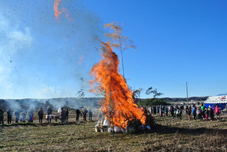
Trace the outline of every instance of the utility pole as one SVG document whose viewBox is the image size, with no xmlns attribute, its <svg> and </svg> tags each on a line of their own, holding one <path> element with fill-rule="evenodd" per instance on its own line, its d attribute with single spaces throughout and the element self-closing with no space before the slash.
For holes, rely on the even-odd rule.
<svg viewBox="0 0 227 152">
<path fill-rule="evenodd" d="M 123 50 L 122 45 L 121 38 L 119 39 L 120 47 L 121 57 L 122 71 L 123 77 L 125 78 L 124 64 L 123 54 Z"/>
<path fill-rule="evenodd" d="M 135 46 L 131 43 L 133 42 L 129 40 L 128 37 L 122 36 L 122 30 L 121 26 L 118 25 L 114 23 L 109 23 L 111 24 L 105 24 L 105 27 L 108 27 L 113 30 L 113 32 L 106 35 L 107 37 L 111 38 L 111 39 L 114 45 L 115 44 L 116 44 L 115 48 L 116 46 L 120 51 L 121 65 L 122 69 L 120 70 L 122 70 L 122 74 L 125 80 L 126 80 L 125 72 L 124 57 L 124 50 L 128 48 L 135 48 Z"/>
<path fill-rule="evenodd" d="M 189 102 L 188 97 L 188 83 L 186 81 L 186 90 L 187 102 Z"/>
</svg>

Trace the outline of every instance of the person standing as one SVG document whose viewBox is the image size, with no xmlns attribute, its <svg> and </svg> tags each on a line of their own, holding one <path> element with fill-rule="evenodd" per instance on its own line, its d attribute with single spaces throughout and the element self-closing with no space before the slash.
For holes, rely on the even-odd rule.
<svg viewBox="0 0 227 152">
<path fill-rule="evenodd" d="M 162 118 L 165 111 L 164 106 L 160 106 L 160 115 Z"/>
<path fill-rule="evenodd" d="M 181 119 L 183 118 L 181 117 L 182 115 L 182 111 L 180 107 L 178 105 L 176 108 L 176 116 Z"/>
<path fill-rule="evenodd" d="M 33 122 L 34 117 L 33 119 L 34 116 L 34 114 L 33 110 L 30 110 L 28 113 L 28 122 Z"/>
<path fill-rule="evenodd" d="M 214 120 L 214 111 L 212 107 L 210 109 L 210 119 L 213 120 Z"/>
<path fill-rule="evenodd" d="M 20 111 L 19 110 L 15 112 L 15 123 L 18 123 L 19 121 L 20 115 Z"/>
<path fill-rule="evenodd" d="M 83 113 L 83 120 L 86 121 L 87 121 L 87 114 L 88 112 L 86 108 L 84 108 Z"/>
<path fill-rule="evenodd" d="M 186 113 L 187 116 L 188 114 L 188 118 L 190 121 L 189 109 L 188 104 L 185 109 Z"/>
<path fill-rule="evenodd" d="M 169 116 L 169 113 L 168 115 L 169 111 L 169 107 L 167 106 L 166 105 L 165 110 L 166 116 Z"/>
<path fill-rule="evenodd" d="M 208 120 L 208 109 L 206 107 L 204 111 L 205 116 L 205 120 Z"/>
<path fill-rule="evenodd" d="M 183 112 L 185 109 L 183 104 L 179 107 L 181 112 L 183 115 Z"/>
<path fill-rule="evenodd" d="M 12 111 L 9 109 L 7 112 L 7 123 L 10 124 L 11 124 L 12 118 Z"/>
<path fill-rule="evenodd" d="M 170 110 L 171 116 L 174 117 L 174 108 L 171 104 Z"/>
<path fill-rule="evenodd" d="M 61 124 L 65 124 L 66 118 L 66 112 L 64 108 L 61 108 Z"/>
<path fill-rule="evenodd" d="M 89 121 L 92 121 L 92 116 L 93 114 L 91 110 L 90 109 L 88 113 L 89 117 Z"/>
<path fill-rule="evenodd" d="M 81 113 L 79 109 L 76 109 L 76 122 L 80 121 L 79 120 L 80 115 Z"/>
<path fill-rule="evenodd" d="M 191 116 L 192 110 L 191 104 L 188 108 L 188 116 L 190 121 L 192 118 Z"/>
<path fill-rule="evenodd" d="M 201 111 L 202 115 L 201 113 L 203 119 L 205 119 L 205 108 L 204 104 L 201 104 Z"/>
<path fill-rule="evenodd" d="M 1 108 L 0 111 L 0 124 L 4 125 L 4 112 Z"/>
<path fill-rule="evenodd" d="M 212 118 L 211 117 L 211 106 L 209 104 L 207 111 L 208 119 Z"/>
<path fill-rule="evenodd" d="M 67 107 L 66 112 L 66 123 L 68 123 L 69 119 L 69 109 Z"/>
<path fill-rule="evenodd" d="M 153 109 L 153 114 L 156 115 L 156 106 L 154 106 Z"/>
<path fill-rule="evenodd" d="M 40 123 L 42 124 L 42 122 L 44 114 L 42 107 L 38 112 L 39 122 Z"/>
<path fill-rule="evenodd" d="M 24 111 L 23 110 L 21 120 L 19 121 L 23 122 L 26 122 L 26 117 L 27 113 L 28 112 Z"/>
<path fill-rule="evenodd" d="M 215 114 L 218 120 L 219 119 L 220 119 L 221 110 L 219 106 L 217 104 L 214 109 Z"/>
<path fill-rule="evenodd" d="M 47 110 L 47 117 L 48 123 L 51 123 L 52 115 L 52 108 L 50 106 Z"/>
<path fill-rule="evenodd" d="M 192 114 L 195 121 L 196 119 L 196 115 L 197 117 L 196 113 L 197 109 L 195 105 L 193 105 L 192 110 Z"/>
<path fill-rule="evenodd" d="M 201 107 L 198 107 L 196 111 L 197 117 L 198 119 L 202 119 L 202 112 Z"/>
</svg>

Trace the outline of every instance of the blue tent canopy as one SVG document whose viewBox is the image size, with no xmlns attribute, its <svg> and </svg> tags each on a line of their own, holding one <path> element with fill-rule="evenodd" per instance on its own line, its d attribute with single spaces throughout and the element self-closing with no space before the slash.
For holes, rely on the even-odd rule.
<svg viewBox="0 0 227 152">
<path fill-rule="evenodd" d="M 204 103 L 204 105 L 207 109 L 209 106 L 213 108 L 217 105 L 222 109 L 222 110 L 226 108 L 227 104 L 227 96 L 213 96 L 209 97 Z"/>
</svg>

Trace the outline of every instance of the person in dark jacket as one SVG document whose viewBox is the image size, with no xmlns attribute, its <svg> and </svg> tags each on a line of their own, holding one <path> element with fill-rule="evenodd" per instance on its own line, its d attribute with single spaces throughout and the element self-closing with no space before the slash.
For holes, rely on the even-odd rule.
<svg viewBox="0 0 227 152">
<path fill-rule="evenodd" d="M 93 114 L 91 110 L 90 109 L 88 113 L 89 119 L 89 121 L 92 121 L 92 116 Z"/>
<path fill-rule="evenodd" d="M 154 106 L 153 109 L 153 114 L 156 115 L 156 106 Z"/>
<path fill-rule="evenodd" d="M 86 108 L 83 110 L 83 120 L 86 121 L 87 121 L 87 114 L 88 112 Z"/>
<path fill-rule="evenodd" d="M 170 110 L 171 116 L 174 117 L 175 116 L 174 113 L 174 108 L 171 104 Z"/>
<path fill-rule="evenodd" d="M 51 123 L 51 118 L 52 120 L 51 116 L 52 118 L 52 108 L 50 106 L 47 110 L 47 117 L 48 123 Z"/>
<path fill-rule="evenodd" d="M 68 123 L 69 119 L 69 109 L 67 107 L 66 112 L 66 123 Z"/>
<path fill-rule="evenodd" d="M 38 112 L 39 122 L 40 123 L 42 124 L 42 122 L 44 114 L 42 107 Z"/>
<path fill-rule="evenodd" d="M 61 108 L 61 123 L 64 124 L 65 124 L 66 120 L 66 110 L 63 108 Z"/>
<path fill-rule="evenodd" d="M 80 121 L 79 120 L 80 115 L 81 113 L 79 109 L 76 109 L 76 122 Z"/>
<path fill-rule="evenodd" d="M 20 111 L 16 111 L 15 114 L 15 123 L 18 123 L 19 121 L 20 115 Z"/>
<path fill-rule="evenodd" d="M 4 112 L 1 108 L 0 111 L 0 124 L 4 125 Z"/>
<path fill-rule="evenodd" d="M 195 121 L 197 116 L 196 110 L 197 112 L 197 109 L 195 105 L 193 105 L 192 110 L 192 114 Z"/>
<path fill-rule="evenodd" d="M 7 123 L 10 124 L 11 124 L 12 118 L 12 111 L 9 109 L 7 112 Z"/>
<path fill-rule="evenodd" d="M 165 110 L 165 115 L 168 116 L 169 116 L 169 109 L 166 105 Z"/>
<path fill-rule="evenodd" d="M 212 107 L 210 109 L 210 119 L 213 120 L 214 120 L 214 111 Z"/>
</svg>

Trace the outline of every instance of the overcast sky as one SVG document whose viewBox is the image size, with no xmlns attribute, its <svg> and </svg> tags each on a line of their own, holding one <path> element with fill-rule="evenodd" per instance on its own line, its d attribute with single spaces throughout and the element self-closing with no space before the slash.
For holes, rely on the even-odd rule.
<svg viewBox="0 0 227 152">
<path fill-rule="evenodd" d="M 185 82 L 188 81 L 189 85 L 189 96 L 203 96 L 227 93 L 227 64 L 226 60 L 227 52 L 227 2 L 223 0 L 218 1 L 202 0 L 193 0 L 189 1 L 175 0 L 171 1 L 135 0 L 62 0 L 60 7 L 67 10 L 69 17 L 65 18 L 63 13 L 57 20 L 54 16 L 53 7 L 53 0 L 22 0 L 18 1 L 12 0 L 0 0 L 0 98 L 40 98 L 76 96 L 77 91 L 82 88 L 88 91 L 89 87 L 88 82 L 91 78 L 89 75 L 90 68 L 100 59 L 99 40 L 103 38 L 104 33 L 103 24 L 111 22 L 116 22 L 123 26 L 124 34 L 134 41 L 137 47 L 135 50 L 129 49 L 124 52 L 126 78 L 129 84 L 133 89 L 140 88 L 146 89 L 151 86 L 155 87 L 166 96 L 175 97 L 185 97 Z M 148 96 L 142 94 L 143 98 Z"/>
</svg>

